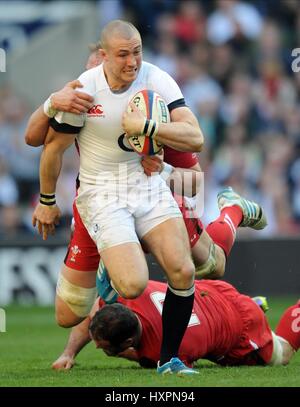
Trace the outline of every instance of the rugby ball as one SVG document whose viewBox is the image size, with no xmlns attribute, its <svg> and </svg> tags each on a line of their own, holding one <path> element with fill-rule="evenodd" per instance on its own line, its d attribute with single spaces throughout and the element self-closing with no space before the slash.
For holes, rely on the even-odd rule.
<svg viewBox="0 0 300 407">
<path fill-rule="evenodd" d="M 158 123 L 166 123 L 170 122 L 170 117 L 167 105 L 161 96 L 155 92 L 151 90 L 146 89 L 140 91 L 133 96 L 128 106 L 128 112 L 132 112 L 131 111 L 130 103 L 134 103 L 137 107 L 143 113 L 146 118 L 154 120 Z M 164 145 L 160 143 L 145 135 L 134 135 L 129 137 L 128 136 L 128 141 L 131 146 L 138 154 L 145 155 L 154 155 L 160 152 Z"/>
</svg>

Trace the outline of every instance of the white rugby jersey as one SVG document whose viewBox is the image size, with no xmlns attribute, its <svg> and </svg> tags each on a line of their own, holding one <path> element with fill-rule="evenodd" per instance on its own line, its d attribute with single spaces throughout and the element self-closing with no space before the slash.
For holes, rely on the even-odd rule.
<svg viewBox="0 0 300 407">
<path fill-rule="evenodd" d="M 185 106 L 184 98 L 176 82 L 165 72 L 150 63 L 143 62 L 137 77 L 128 90 L 122 93 L 112 93 L 105 77 L 102 64 L 83 73 L 78 79 L 84 86 L 79 90 L 90 94 L 94 99 L 94 106 L 86 114 L 78 115 L 70 113 L 60 112 L 50 121 L 50 125 L 58 132 L 73 134 L 77 134 L 80 156 L 80 181 L 85 183 L 103 185 L 103 182 L 112 181 L 127 182 L 130 175 L 142 170 L 141 163 L 141 156 L 134 152 L 127 141 L 121 123 L 123 113 L 126 109 L 131 98 L 139 91 L 145 89 L 153 90 L 162 96 L 168 106 L 170 111 L 176 107 Z"/>
</svg>

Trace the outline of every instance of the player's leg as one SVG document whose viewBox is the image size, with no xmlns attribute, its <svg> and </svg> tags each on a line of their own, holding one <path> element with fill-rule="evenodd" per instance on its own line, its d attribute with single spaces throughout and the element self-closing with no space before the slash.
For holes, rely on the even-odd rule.
<svg viewBox="0 0 300 407">
<path fill-rule="evenodd" d="M 195 244 L 192 248 L 192 256 L 196 269 L 195 273 L 198 278 L 204 278 L 215 279 L 222 278 L 225 272 L 226 258 L 223 250 L 219 246 L 215 244 L 211 238 L 205 230 L 203 230 L 199 238 Z"/>
<path fill-rule="evenodd" d="M 96 274 L 96 270 L 92 271 L 79 271 L 69 267 L 64 264 L 61 270 L 58 281 L 55 301 L 56 319 L 58 324 L 63 327 L 71 327 L 79 323 L 88 315 L 93 304 L 96 298 L 96 289 L 95 284 Z"/>
<path fill-rule="evenodd" d="M 146 260 L 140 244 L 137 242 L 128 242 L 130 243 L 119 244 L 101 251 L 101 258 L 107 269 L 112 285 L 120 295 L 124 298 L 132 299 L 138 297 L 146 287 L 148 280 L 148 268 Z M 121 231 L 119 228 L 118 230 L 119 234 Z"/>
<path fill-rule="evenodd" d="M 199 240 L 193 248 L 192 252 L 196 267 L 196 276 L 203 278 L 219 278 L 224 275 L 226 262 L 235 241 L 236 235 L 236 231 L 238 227 L 250 227 L 254 229 L 263 229 L 266 225 L 266 218 L 262 209 L 259 205 L 240 196 L 229 187 L 225 189 L 218 194 L 218 204 L 221 212 L 219 217 L 208 225 L 205 231 L 201 235 Z"/>
<path fill-rule="evenodd" d="M 115 288 L 119 294 L 125 298 L 135 298 L 141 294 L 147 285 L 148 279 L 148 269 L 146 260 L 140 244 L 139 239 L 135 230 L 135 219 L 132 213 L 133 211 L 128 209 L 128 202 L 130 195 L 126 188 L 120 199 L 113 188 L 111 192 L 109 186 L 104 191 L 96 186 L 85 185 L 81 185 L 79 194 L 76 200 L 76 206 L 83 222 L 91 237 L 96 244 L 104 265 L 108 272 L 113 288 Z M 135 204 L 136 196 L 134 193 L 133 200 Z"/>
<path fill-rule="evenodd" d="M 182 374 L 192 374 L 197 372 L 187 368 L 177 358 L 178 350 L 190 318 L 192 310 L 194 298 L 194 274 L 195 268 L 191 256 L 188 237 L 184 223 L 182 218 L 171 218 L 156 226 L 143 236 L 143 240 L 154 255 L 166 274 L 168 281 L 168 287 L 164 303 L 162 316 L 163 334 L 159 365 L 158 370 L 161 373 L 172 372 Z"/>
<path fill-rule="evenodd" d="M 249 227 L 253 229 L 259 230 L 264 229 L 267 225 L 267 220 L 263 209 L 260 205 L 255 202 L 242 197 L 234 191 L 231 187 L 227 187 L 218 194 L 218 205 L 222 215 L 224 209 L 229 208 L 233 209 L 239 207 L 242 211 L 242 217 L 241 221 L 238 226 L 243 227 Z M 224 215 L 224 222 L 228 222 L 236 230 L 235 222 L 231 222 L 235 218 L 231 219 L 230 212 L 227 217 Z M 226 215 L 226 212 L 223 213 Z"/>
<path fill-rule="evenodd" d="M 300 300 L 296 304 L 290 307 L 285 311 L 280 320 L 276 329 L 276 336 L 274 333 L 274 349 L 271 361 L 271 364 L 288 364 L 290 360 L 295 353 L 299 349 L 300 345 Z"/>
<path fill-rule="evenodd" d="M 220 278 L 224 275 L 226 259 L 224 252 L 220 247 L 216 245 L 204 229 L 204 227 L 201 221 L 191 205 L 184 197 L 173 195 L 176 201 L 182 214 L 185 225 L 188 235 L 193 259 L 196 269 L 196 277 L 215 279 Z"/>
<path fill-rule="evenodd" d="M 59 325 L 65 327 L 70 327 L 76 325 L 84 319 L 89 313 L 94 301 L 96 294 L 96 287 L 95 278 L 100 258 L 98 252 L 97 247 L 89 235 L 81 220 L 79 214 L 75 205 L 73 205 L 74 224 L 74 228 L 61 272 L 58 279 L 55 304 L 56 312 L 56 320 Z"/>
<path fill-rule="evenodd" d="M 191 205 L 186 199 L 175 195 L 174 197 L 181 211 L 190 242 L 192 252 L 192 256 L 196 269 L 196 277 L 214 279 L 220 278 L 224 275 L 226 260 L 224 249 L 217 245 L 212 238 L 206 231 L 201 221 Z M 229 254 L 230 249 L 233 244 L 232 233 L 231 229 L 225 227 L 225 231 L 223 224 L 218 224 L 213 229 L 211 225 L 210 230 L 214 229 L 212 234 L 214 239 L 218 241 L 218 234 L 227 233 L 228 236 L 227 240 L 231 242 L 231 246 L 227 245 L 227 253 Z M 238 208 L 239 213 L 241 219 L 241 210 Z"/>
</svg>

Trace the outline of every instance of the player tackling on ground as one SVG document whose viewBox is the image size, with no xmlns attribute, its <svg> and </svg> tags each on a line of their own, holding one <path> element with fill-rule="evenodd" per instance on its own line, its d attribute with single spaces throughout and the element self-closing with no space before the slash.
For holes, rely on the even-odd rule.
<svg viewBox="0 0 300 407">
<path fill-rule="evenodd" d="M 300 301 L 288 308 L 282 316 L 276 329 L 276 333 L 272 333 L 266 318 L 260 307 L 249 297 L 241 294 L 231 285 L 225 282 L 208 280 L 195 282 L 195 298 L 193 310 L 188 326 L 179 350 L 179 358 L 191 367 L 198 358 L 207 359 L 222 365 L 276 365 L 287 364 L 293 355 L 300 348 Z M 119 356 L 139 362 L 142 367 L 155 367 L 158 358 L 162 332 L 161 325 L 161 317 L 162 307 L 167 287 L 165 283 L 149 281 L 147 288 L 139 298 L 134 300 L 126 300 L 119 298 L 117 304 L 105 305 L 101 298 L 97 300 L 89 317 L 80 324 L 72 329 L 67 345 L 63 353 L 52 365 L 54 369 L 69 369 L 74 365 L 76 356 L 87 343 L 93 340 L 97 348 L 103 349 L 108 356 Z M 173 373 L 166 370 L 165 373 Z"/>
</svg>

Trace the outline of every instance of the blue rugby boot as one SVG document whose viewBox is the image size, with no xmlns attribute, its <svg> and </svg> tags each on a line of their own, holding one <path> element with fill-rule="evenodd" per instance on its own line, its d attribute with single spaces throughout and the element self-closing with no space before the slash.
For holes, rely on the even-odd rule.
<svg viewBox="0 0 300 407">
<path fill-rule="evenodd" d="M 158 361 L 157 371 L 158 373 L 163 375 L 168 374 L 175 374 L 178 376 L 185 376 L 199 374 L 199 372 L 193 369 L 186 366 L 179 358 L 175 357 L 172 357 L 169 362 L 167 362 L 161 366 L 160 366 Z"/>
<path fill-rule="evenodd" d="M 110 283 L 110 282 L 107 270 L 102 260 L 100 260 L 100 261 L 96 276 L 96 284 L 98 295 L 103 299 L 105 303 L 110 304 L 115 303 L 118 297 L 118 293 L 114 290 Z"/>
<path fill-rule="evenodd" d="M 218 202 L 218 206 L 220 211 L 225 208 L 237 205 L 242 209 L 243 215 L 243 220 L 239 226 L 244 227 L 249 227 L 253 229 L 260 230 L 265 228 L 267 224 L 266 216 L 261 206 L 254 202 L 246 199 L 242 197 L 234 191 L 231 187 L 227 187 L 220 192 L 217 197 Z"/>
</svg>

